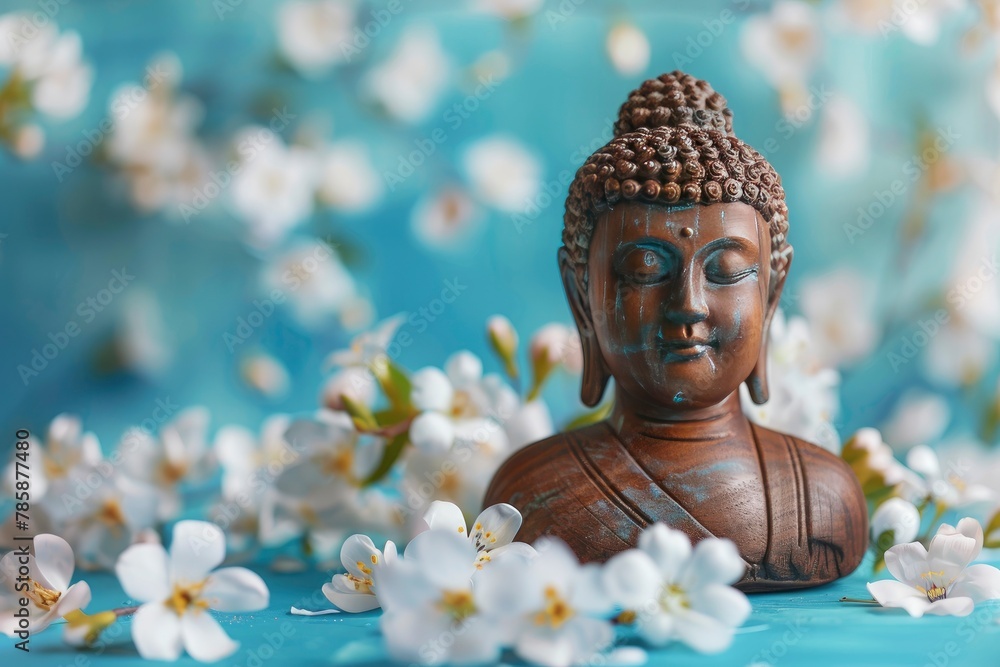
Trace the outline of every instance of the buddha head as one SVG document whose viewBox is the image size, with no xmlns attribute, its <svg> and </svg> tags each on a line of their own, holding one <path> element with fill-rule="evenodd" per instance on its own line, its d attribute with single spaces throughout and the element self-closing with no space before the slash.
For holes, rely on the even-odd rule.
<svg viewBox="0 0 1000 667">
<path fill-rule="evenodd" d="M 706 82 L 677 71 L 644 82 L 621 107 L 612 140 L 589 157 L 577 172 L 568 192 L 559 264 L 570 306 L 580 333 L 585 361 L 581 397 L 591 407 L 599 402 L 612 375 L 619 390 L 639 403 L 680 415 L 720 404 L 745 382 L 755 403 L 767 402 L 766 357 L 767 334 L 793 256 L 787 240 L 787 209 L 779 175 L 758 152 L 734 136 L 727 101 Z"/>
</svg>

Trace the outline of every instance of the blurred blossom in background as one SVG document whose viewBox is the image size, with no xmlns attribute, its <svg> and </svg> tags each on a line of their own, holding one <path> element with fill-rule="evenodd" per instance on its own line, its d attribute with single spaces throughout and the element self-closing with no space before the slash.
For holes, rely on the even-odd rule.
<svg viewBox="0 0 1000 667">
<path fill-rule="evenodd" d="M 1000 442 L 1000 279 L 1000 200 L 998 8 L 994 1 L 886 2 L 859 0 L 677 3 L 483 0 L 433 3 L 297 0 L 184 4 L 101 1 L 53 3 L 7 2 L 0 18 L 0 177 L 8 210 L 0 224 L 2 420 L 6 435 L 22 427 L 74 454 L 65 471 L 118 447 L 137 451 L 120 470 L 126 476 L 71 519 L 88 563 L 103 566 L 156 520 L 176 518 L 178 481 L 210 459 L 222 465 L 223 501 L 288 448 L 319 461 L 357 494 L 333 498 L 301 464 L 270 476 L 251 513 L 232 524 L 228 539 L 251 533 L 270 545 L 306 533 L 332 543 L 351 526 L 402 526 L 436 494 L 472 513 L 493 468 L 510 451 L 581 416 L 573 332 L 556 265 L 566 189 L 585 157 L 608 141 L 619 104 L 644 79 L 678 68 L 708 81 L 730 101 L 736 133 L 774 163 L 787 191 L 794 261 L 771 336 L 771 403 L 746 408 L 753 418 L 835 450 L 863 425 L 880 428 L 899 457 L 916 445 L 971 452 Z M 381 351 L 393 365 L 373 372 L 415 446 L 396 482 L 401 493 L 420 497 L 403 512 L 368 491 L 397 435 L 363 423 L 366 409 L 383 425 L 370 368 Z M 111 545 L 99 528 L 108 522 L 128 528 Z M 473 465 L 460 460 L 462 442 L 478 449 Z M 442 474 L 450 455 L 461 474 Z M 434 494 L 419 490 L 438 474 Z M 350 442 L 344 451 L 316 443 Z"/>
</svg>

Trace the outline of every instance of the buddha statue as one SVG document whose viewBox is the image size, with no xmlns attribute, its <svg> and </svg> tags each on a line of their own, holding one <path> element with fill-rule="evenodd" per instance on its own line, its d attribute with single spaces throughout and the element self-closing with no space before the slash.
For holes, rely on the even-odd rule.
<svg viewBox="0 0 1000 667">
<path fill-rule="evenodd" d="M 644 82 L 621 107 L 613 139 L 586 160 L 569 188 L 558 260 L 564 287 L 581 338 L 584 361 L 581 398 L 589 407 L 600 403 L 610 378 L 614 378 L 614 406 L 607 420 L 534 443 L 514 453 L 497 471 L 487 491 L 484 506 L 507 501 L 524 515 L 518 539 L 530 543 L 544 534 L 562 538 L 584 562 L 603 561 L 636 544 L 640 530 L 657 521 L 683 531 L 695 542 L 710 536 L 730 538 L 748 566 L 737 587 L 748 592 L 802 588 L 830 582 L 855 570 L 867 549 L 867 506 L 857 478 L 841 459 L 818 446 L 751 423 L 741 410 L 739 388 L 744 382 L 756 404 L 767 402 L 767 336 L 792 258 L 784 194 L 778 174 L 761 155 L 734 135 L 727 101 L 706 82 L 677 71 Z"/>
</svg>

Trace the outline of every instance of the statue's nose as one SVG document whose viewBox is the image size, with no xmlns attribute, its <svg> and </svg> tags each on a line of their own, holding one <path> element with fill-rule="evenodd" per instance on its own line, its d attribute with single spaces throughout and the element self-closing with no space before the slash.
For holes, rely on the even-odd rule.
<svg viewBox="0 0 1000 667">
<path fill-rule="evenodd" d="M 703 287 L 691 271 L 685 271 L 675 283 L 669 287 L 669 294 L 664 303 L 664 315 L 668 321 L 677 324 L 692 324 L 706 320 L 709 313 L 704 293 Z"/>
</svg>

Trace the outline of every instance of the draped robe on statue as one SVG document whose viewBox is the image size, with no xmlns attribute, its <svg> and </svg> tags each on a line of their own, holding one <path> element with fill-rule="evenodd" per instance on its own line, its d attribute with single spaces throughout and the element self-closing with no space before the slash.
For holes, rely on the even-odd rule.
<svg viewBox="0 0 1000 667">
<path fill-rule="evenodd" d="M 485 506 L 506 501 L 519 509 L 525 519 L 517 539 L 529 543 L 545 534 L 560 537 L 584 560 L 604 560 L 617 552 L 636 546 L 640 530 L 657 521 L 686 533 L 694 542 L 713 536 L 733 539 L 748 568 L 738 587 L 746 591 L 802 587 L 833 580 L 849 573 L 860 563 L 867 545 L 867 508 L 854 474 L 842 460 L 819 447 L 732 417 L 727 431 L 707 438 L 695 431 L 683 440 L 660 438 L 655 425 L 643 424 L 634 430 L 615 430 L 608 421 L 552 437 L 518 451 L 502 465 L 486 494 Z"/>
</svg>

